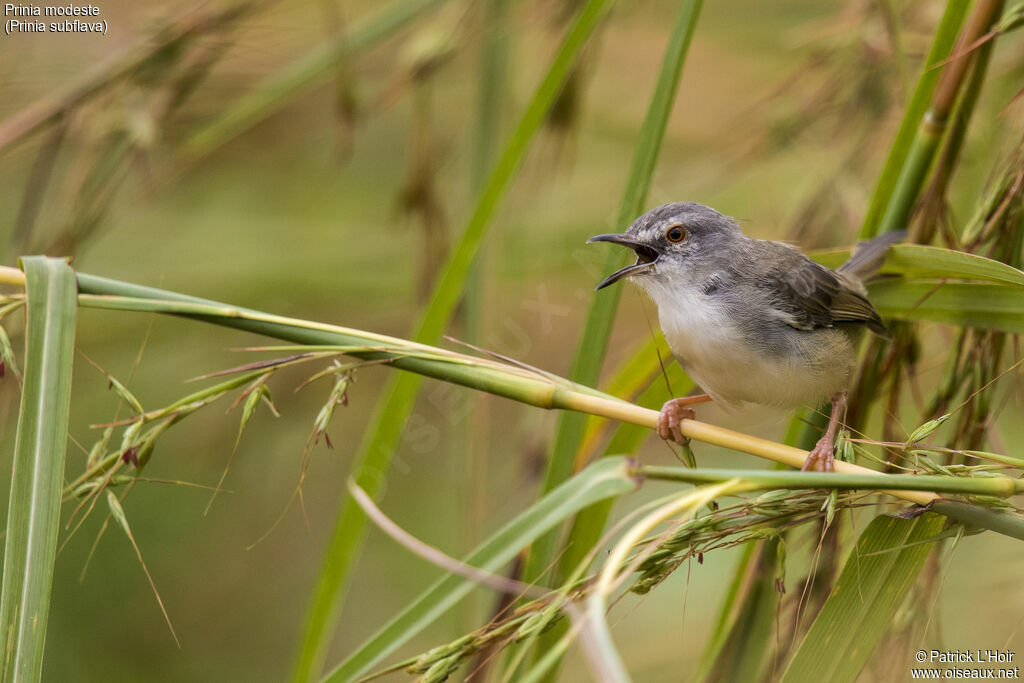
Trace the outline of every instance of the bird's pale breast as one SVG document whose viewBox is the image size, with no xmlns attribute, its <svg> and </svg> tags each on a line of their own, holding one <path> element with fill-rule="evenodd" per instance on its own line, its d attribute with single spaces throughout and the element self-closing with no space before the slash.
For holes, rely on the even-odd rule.
<svg viewBox="0 0 1024 683">
<path fill-rule="evenodd" d="M 856 333 L 841 328 L 824 328 L 813 330 L 797 330 L 767 313 L 757 320 L 743 320 L 718 297 L 706 295 L 698 287 L 675 288 L 668 292 L 652 281 L 646 289 L 658 305 L 660 324 L 675 357 L 697 383 L 717 401 L 734 404 L 748 402 L 788 407 L 814 404 L 848 388 L 854 370 Z M 746 306 L 747 311 L 766 311 L 756 306 Z"/>
</svg>

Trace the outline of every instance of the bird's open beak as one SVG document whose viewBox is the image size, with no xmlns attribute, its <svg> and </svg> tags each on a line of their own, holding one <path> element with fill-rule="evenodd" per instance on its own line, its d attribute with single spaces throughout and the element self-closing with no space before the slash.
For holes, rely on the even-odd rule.
<svg viewBox="0 0 1024 683">
<path fill-rule="evenodd" d="M 596 286 L 595 290 L 599 290 L 616 282 L 625 277 L 650 270 L 660 255 L 659 251 L 648 245 L 621 234 L 602 234 L 590 238 L 586 243 L 601 242 L 609 242 L 631 248 L 637 255 L 637 262 L 625 267 L 611 274 Z"/>
</svg>

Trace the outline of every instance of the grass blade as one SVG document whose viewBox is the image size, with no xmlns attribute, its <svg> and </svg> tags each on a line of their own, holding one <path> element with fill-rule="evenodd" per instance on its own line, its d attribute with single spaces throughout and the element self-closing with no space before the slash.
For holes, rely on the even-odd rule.
<svg viewBox="0 0 1024 683">
<path fill-rule="evenodd" d="M 938 515 L 927 513 L 913 519 L 884 516 L 876 517 L 862 534 L 837 583 L 782 678 L 782 683 L 800 683 L 807 681 L 851 682 L 855 680 L 874 649 L 885 633 L 893 617 L 915 580 L 932 546 L 927 540 L 935 537 L 942 528 L 944 520 Z"/>
<path fill-rule="evenodd" d="M 890 248 L 880 272 L 882 274 L 896 274 L 919 277 L 970 279 L 1024 286 L 1024 272 L 1002 262 L 974 254 L 938 247 L 913 244 L 899 244 Z M 818 252 L 811 255 L 813 259 L 831 268 L 836 268 L 849 257 L 849 249 Z"/>
<path fill-rule="evenodd" d="M 630 475 L 627 461 L 623 458 L 609 458 L 596 463 L 541 499 L 488 539 L 464 560 L 465 564 L 490 572 L 500 571 L 522 548 L 542 533 L 572 516 L 580 509 L 597 501 L 622 495 L 634 491 L 638 482 Z M 330 683 L 339 683 L 355 679 L 422 630 L 469 592 L 475 586 L 462 576 L 450 575 L 438 581 L 327 676 L 324 680 Z"/>
<path fill-rule="evenodd" d="M 0 600 L 1 681 L 31 682 L 40 680 L 59 524 L 59 514 L 69 411 L 76 312 L 76 292 L 74 272 L 64 260 L 26 256 L 22 261 L 26 279 L 27 307 L 27 345 L 20 411 L 16 437 L 5 543 L 2 596 Z"/>
<path fill-rule="evenodd" d="M 910 279 L 906 280 L 880 281 L 869 286 L 870 299 L 883 317 L 913 320 L 924 320 L 961 326 L 1000 330 L 1011 333 L 1024 334 L 1024 293 L 1018 286 L 984 283 Z"/>
<path fill-rule="evenodd" d="M 461 238 L 452 254 L 414 337 L 417 342 L 432 343 L 438 339 L 451 317 L 461 295 L 467 275 L 495 210 L 511 183 L 531 142 L 587 41 L 611 7 L 613 0 L 590 0 L 580 12 L 495 167 Z M 366 517 L 351 497 L 346 497 L 326 551 L 324 565 L 314 591 L 294 678 L 298 682 L 313 680 L 322 668 L 325 648 L 340 609 L 340 602 L 350 569 L 361 543 L 366 524 Z M 372 497 L 380 492 L 422 379 L 414 375 L 395 376 L 385 390 L 361 444 L 353 472 L 356 483 Z"/>
</svg>

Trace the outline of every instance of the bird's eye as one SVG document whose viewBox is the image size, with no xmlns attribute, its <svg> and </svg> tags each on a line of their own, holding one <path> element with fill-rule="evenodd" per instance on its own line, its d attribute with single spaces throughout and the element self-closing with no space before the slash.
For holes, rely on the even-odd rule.
<svg viewBox="0 0 1024 683">
<path fill-rule="evenodd" d="M 681 225 L 674 225 L 665 230 L 665 237 L 669 242 L 676 243 L 682 242 L 686 238 L 687 232 Z"/>
</svg>

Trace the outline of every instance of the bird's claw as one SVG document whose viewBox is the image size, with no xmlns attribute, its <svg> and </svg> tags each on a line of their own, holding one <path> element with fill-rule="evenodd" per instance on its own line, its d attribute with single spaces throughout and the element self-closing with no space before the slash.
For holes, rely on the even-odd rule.
<svg viewBox="0 0 1024 683">
<path fill-rule="evenodd" d="M 800 471 L 834 472 L 834 442 L 830 439 L 822 438 L 809 453 Z"/>
<path fill-rule="evenodd" d="M 694 419 L 695 413 L 693 409 L 687 406 L 683 399 L 674 399 L 665 403 L 660 412 L 657 424 L 657 432 L 660 438 L 673 441 L 684 446 L 689 444 L 689 439 L 682 434 L 680 423 L 684 419 Z"/>
</svg>

